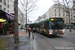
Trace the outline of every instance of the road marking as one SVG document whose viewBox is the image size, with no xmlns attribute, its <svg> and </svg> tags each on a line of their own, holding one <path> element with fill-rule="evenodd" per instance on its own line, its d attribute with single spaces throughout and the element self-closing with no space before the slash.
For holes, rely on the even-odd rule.
<svg viewBox="0 0 75 50">
<path fill-rule="evenodd" d="M 8 35 L 4 36 L 5 35 L 1 36 L 0 37 L 12 37 L 12 35 Z"/>
<path fill-rule="evenodd" d="M 30 50 L 33 50 L 33 41 L 32 36 L 32 32 L 29 33 L 31 33 L 30 38 Z"/>
<path fill-rule="evenodd" d="M 34 50 L 37 50 L 35 38 L 34 39 L 34 43 L 33 41 L 34 45 Z"/>
<path fill-rule="evenodd" d="M 35 37 L 33 40 L 33 33 L 31 31 L 30 40 L 31 40 L 30 43 L 30 50 L 37 50 L 36 43 L 35 45 L 36 41 L 35 43 Z"/>
</svg>

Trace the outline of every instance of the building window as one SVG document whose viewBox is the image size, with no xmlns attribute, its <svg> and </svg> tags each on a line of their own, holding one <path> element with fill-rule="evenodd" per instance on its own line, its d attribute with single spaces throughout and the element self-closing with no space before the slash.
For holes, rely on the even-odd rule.
<svg viewBox="0 0 75 50">
<path fill-rule="evenodd" d="M 60 12 L 59 15 L 60 17 Z"/>
<path fill-rule="evenodd" d="M 75 9 L 73 9 L 74 10 L 75 12 Z"/>
<path fill-rule="evenodd" d="M 6 0 L 4 0 L 4 5 L 6 5 Z"/>
<path fill-rule="evenodd" d="M 66 21 L 66 24 L 68 24 L 68 21 Z"/>
<path fill-rule="evenodd" d="M 55 11 L 56 13 L 56 8 Z"/>
<path fill-rule="evenodd" d="M 9 4 L 8 7 L 9 9 Z"/>
<path fill-rule="evenodd" d="M 75 6 L 75 1 L 73 1 L 73 6 Z"/>
<path fill-rule="evenodd" d="M 9 0 L 8 0 L 8 4 L 9 2 Z"/>
<path fill-rule="evenodd" d="M 64 13 L 64 10 L 63 11 Z"/>
<path fill-rule="evenodd" d="M 6 10 L 6 8 L 3 9 Z"/>
<path fill-rule="evenodd" d="M 68 14 L 65 15 L 68 16 Z"/>
<path fill-rule="evenodd" d="M 2 6 L 0 4 L 0 9 L 2 9 Z"/>
<path fill-rule="evenodd" d="M 3 1 L 1 0 L 0 0 L 1 3 Z"/>
<path fill-rule="evenodd" d="M 72 18 L 71 19 L 72 21 Z"/>
<path fill-rule="evenodd" d="M 75 1 L 72 2 L 75 3 Z"/>
<path fill-rule="evenodd" d="M 56 17 L 56 12 L 55 15 Z"/>
<path fill-rule="evenodd" d="M 64 17 L 64 12 L 63 15 Z"/>
<path fill-rule="evenodd" d="M 6 11 L 9 12 L 9 10 Z"/>
<path fill-rule="evenodd" d="M 9 9 L 9 0 L 7 2 L 7 6 Z"/>
<path fill-rule="evenodd" d="M 73 3 L 73 6 L 75 6 L 75 3 Z"/>
<path fill-rule="evenodd" d="M 68 17 L 66 17 L 66 20 L 68 20 Z"/>
</svg>

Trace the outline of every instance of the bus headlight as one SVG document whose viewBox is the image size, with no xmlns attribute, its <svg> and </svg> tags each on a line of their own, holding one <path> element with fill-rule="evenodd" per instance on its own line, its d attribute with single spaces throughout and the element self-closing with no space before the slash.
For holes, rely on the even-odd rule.
<svg viewBox="0 0 75 50">
<path fill-rule="evenodd" d="M 49 34 L 54 34 L 51 32 L 49 32 Z"/>
<path fill-rule="evenodd" d="M 49 34 L 53 34 L 53 30 L 50 29 L 49 32 Z"/>
<path fill-rule="evenodd" d="M 63 28 L 62 32 L 65 33 L 65 30 Z"/>
</svg>

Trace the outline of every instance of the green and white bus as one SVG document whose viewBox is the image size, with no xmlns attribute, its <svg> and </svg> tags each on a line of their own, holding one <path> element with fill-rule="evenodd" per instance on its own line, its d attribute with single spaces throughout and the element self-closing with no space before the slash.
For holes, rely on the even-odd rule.
<svg viewBox="0 0 75 50">
<path fill-rule="evenodd" d="M 61 35 L 65 34 L 64 26 L 64 22 L 63 18 L 58 18 L 54 17 L 56 18 L 51 18 L 40 21 L 36 23 L 36 31 L 43 34 L 48 35 L 52 35 L 56 36 L 57 35 Z"/>
</svg>

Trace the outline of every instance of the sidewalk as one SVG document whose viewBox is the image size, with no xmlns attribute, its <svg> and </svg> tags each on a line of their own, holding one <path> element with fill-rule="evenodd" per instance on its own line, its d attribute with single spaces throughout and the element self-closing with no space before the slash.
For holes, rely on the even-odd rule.
<svg viewBox="0 0 75 50">
<path fill-rule="evenodd" d="M 70 29 L 65 29 L 65 33 L 74 34 L 75 36 L 75 29 L 71 29 L 71 33 L 69 30 Z"/>
<path fill-rule="evenodd" d="M 19 44 L 14 44 L 14 39 L 13 39 L 13 35 L 0 36 L 0 50 L 31 50 L 32 45 L 31 46 L 32 38 L 30 37 L 30 38 L 28 38 L 28 33 L 25 33 L 25 31 L 24 30 L 21 30 L 19 31 L 19 41 L 21 42 Z M 32 35 L 31 36 L 32 36 Z"/>
</svg>

